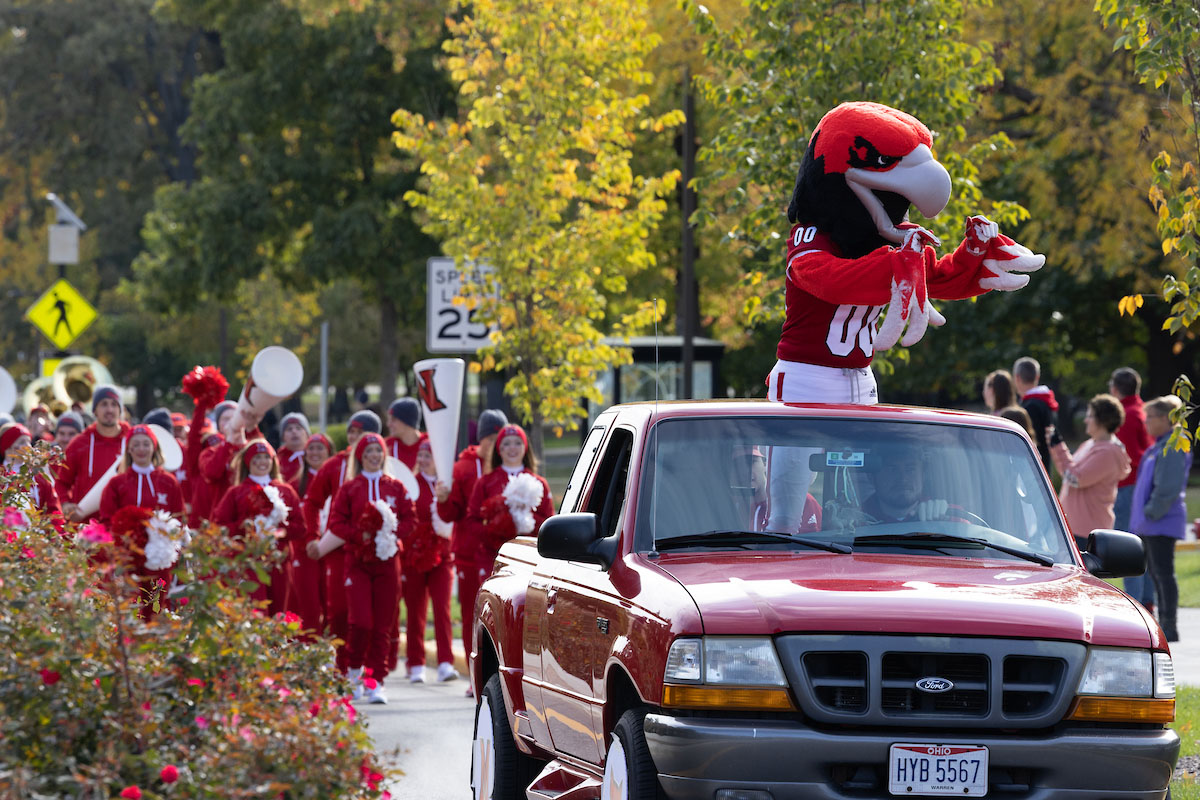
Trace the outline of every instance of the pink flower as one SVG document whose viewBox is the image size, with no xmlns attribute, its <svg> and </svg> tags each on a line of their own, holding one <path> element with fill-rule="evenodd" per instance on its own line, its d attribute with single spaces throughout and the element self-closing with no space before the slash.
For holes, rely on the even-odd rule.
<svg viewBox="0 0 1200 800">
<path fill-rule="evenodd" d="M 173 783 L 178 780 L 179 774 L 178 769 L 173 765 L 168 765 L 163 767 L 160 773 L 160 780 L 168 784 Z"/>
<path fill-rule="evenodd" d="M 52 686 L 61 680 L 61 674 L 56 671 L 47 669 L 43 669 L 39 671 L 45 686 Z"/>
<path fill-rule="evenodd" d="M 5 527 L 14 528 L 24 527 L 25 520 L 23 514 L 18 510 L 11 507 L 6 507 L 3 512 L 3 524 Z"/>
<path fill-rule="evenodd" d="M 21 553 L 22 557 L 29 559 L 33 559 L 35 555 L 34 551 L 27 547 L 23 546 Z"/>
<path fill-rule="evenodd" d="M 252 729 L 244 726 L 239 730 L 239 734 L 246 742 L 251 743 L 254 741 L 255 736 Z"/>
<path fill-rule="evenodd" d="M 264 687 L 268 687 L 272 686 L 275 682 L 273 678 L 269 677 L 264 677 L 260 683 L 260 686 Z"/>
<path fill-rule="evenodd" d="M 16 541 L 18 537 L 16 533 L 11 531 L 5 533 L 6 543 L 10 544 Z"/>
<path fill-rule="evenodd" d="M 377 689 L 378 683 L 375 679 L 371 678 L 364 678 L 363 683 L 364 687 L 368 690 L 372 690 Z"/>
<path fill-rule="evenodd" d="M 83 527 L 79 532 L 80 537 L 87 541 L 98 544 L 105 543 L 112 543 L 114 540 L 112 535 L 105 526 L 98 522 L 92 521 Z"/>
<path fill-rule="evenodd" d="M 122 790 L 119 796 L 128 800 L 140 800 L 142 796 L 141 790 L 135 785 L 131 785 Z"/>
<path fill-rule="evenodd" d="M 179 598 L 177 602 L 180 607 L 185 606 L 189 603 L 189 599 L 185 596 Z"/>
<path fill-rule="evenodd" d="M 209 720 L 202 716 L 195 716 L 195 722 L 198 728 L 202 729 L 206 729 L 209 725 Z"/>
<path fill-rule="evenodd" d="M 190 686 L 199 686 L 201 687 L 205 685 L 205 683 L 202 679 L 194 678 L 189 678 L 186 683 Z"/>
<path fill-rule="evenodd" d="M 320 709 L 320 702 L 313 702 L 309 709 L 309 712 L 312 717 L 318 716 Z"/>
</svg>

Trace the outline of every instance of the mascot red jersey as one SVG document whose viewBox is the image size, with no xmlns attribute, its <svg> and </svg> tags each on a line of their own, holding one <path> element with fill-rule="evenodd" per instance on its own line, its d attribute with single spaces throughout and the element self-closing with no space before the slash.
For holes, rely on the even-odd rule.
<svg viewBox="0 0 1200 800">
<path fill-rule="evenodd" d="M 931 153 L 932 136 L 926 126 L 910 115 L 877 103 L 853 102 L 834 107 L 817 125 L 801 164 L 788 211 L 790 223 L 786 272 L 786 316 L 777 352 L 778 362 L 768 378 L 768 395 L 773 401 L 875 404 L 879 398 L 870 365 L 875 350 L 916 343 L 929 327 L 946 322 L 929 301 L 964 299 L 992 290 L 1013 291 L 1029 283 L 1026 273 L 1039 269 L 1046 260 L 999 233 L 996 224 L 979 215 L 966 220 L 964 240 L 953 253 L 938 258 L 933 247 L 941 243 L 929 231 L 906 221 L 910 204 L 928 218 L 942 212 L 952 192 L 950 176 Z M 882 324 L 875 325 L 885 305 L 888 311 Z"/>
</svg>

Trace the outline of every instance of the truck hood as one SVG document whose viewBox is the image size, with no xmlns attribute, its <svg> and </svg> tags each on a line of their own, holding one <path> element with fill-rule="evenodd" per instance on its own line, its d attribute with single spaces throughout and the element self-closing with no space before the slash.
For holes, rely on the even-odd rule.
<svg viewBox="0 0 1200 800">
<path fill-rule="evenodd" d="M 1139 607 L 1122 593 L 1079 568 L 1058 565 L 1050 567 L 1010 560 L 877 554 L 707 553 L 661 554 L 656 564 L 680 582 L 693 598 L 701 614 L 704 634 L 768 635 L 789 632 L 842 632 L 986 636 L 991 637 L 1056 639 L 1111 646 L 1161 647 L 1157 625 L 1150 626 Z"/>
</svg>

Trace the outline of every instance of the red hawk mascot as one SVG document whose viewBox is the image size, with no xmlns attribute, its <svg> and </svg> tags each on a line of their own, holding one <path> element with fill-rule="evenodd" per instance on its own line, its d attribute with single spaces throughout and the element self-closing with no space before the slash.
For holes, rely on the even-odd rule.
<svg viewBox="0 0 1200 800">
<path fill-rule="evenodd" d="M 918 342 L 928 327 L 946 323 L 930 301 L 965 299 L 993 290 L 1013 291 L 1028 284 L 1028 273 L 1040 269 L 1046 259 L 999 233 L 997 225 L 981 215 L 966 219 L 964 240 L 952 253 L 939 258 L 933 248 L 941 242 L 927 230 L 906 221 L 910 205 L 931 219 L 943 210 L 951 194 L 951 177 L 931 153 L 932 137 L 927 127 L 909 114 L 874 102 L 849 102 L 828 111 L 814 130 L 801 164 L 787 214 L 792 226 L 788 241 L 786 276 L 786 315 L 777 352 L 778 361 L 768 379 L 768 396 L 775 401 L 874 404 L 879 399 L 870 364 L 875 351 Z M 882 324 L 876 324 L 885 306 L 888 311 Z"/>
</svg>

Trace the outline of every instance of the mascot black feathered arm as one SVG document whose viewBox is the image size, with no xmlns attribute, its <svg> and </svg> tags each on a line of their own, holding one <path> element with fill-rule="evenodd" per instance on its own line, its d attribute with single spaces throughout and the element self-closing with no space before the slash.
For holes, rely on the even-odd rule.
<svg viewBox="0 0 1200 800">
<path fill-rule="evenodd" d="M 832 367 L 867 368 L 874 350 L 917 343 L 929 325 L 938 326 L 946 322 L 929 301 L 964 299 L 993 290 L 1011 291 L 1025 286 L 1030 278 L 1022 273 L 1038 270 L 1046 260 L 999 233 L 996 224 L 979 215 L 966 220 L 964 240 L 952 254 L 938 258 L 933 247 L 941 243 L 928 231 L 906 221 L 910 204 L 928 218 L 942 212 L 951 195 L 950 175 L 931 153 L 932 137 L 927 127 L 910 115 L 877 103 L 853 102 L 840 105 L 827 113 L 814 130 L 800 168 L 787 213 L 792 226 L 787 259 L 787 315 L 778 351 L 779 360 Z M 883 306 L 891 306 L 877 333 L 874 324 Z"/>
</svg>

